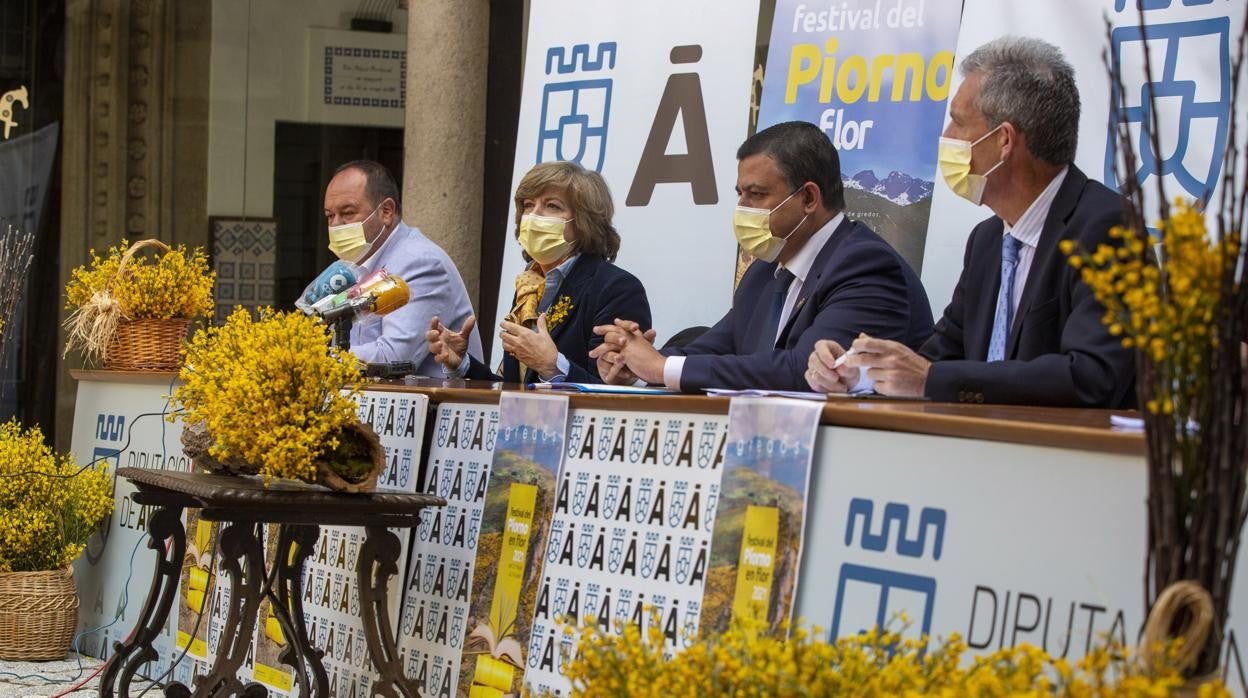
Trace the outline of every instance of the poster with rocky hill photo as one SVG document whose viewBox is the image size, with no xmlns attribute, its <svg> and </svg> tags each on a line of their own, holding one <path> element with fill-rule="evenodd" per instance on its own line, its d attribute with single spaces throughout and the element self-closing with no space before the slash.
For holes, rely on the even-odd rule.
<svg viewBox="0 0 1248 698">
<path fill-rule="evenodd" d="M 553 510 L 556 485 L 562 465 L 568 413 L 568 397 L 561 395 L 503 392 L 499 404 L 499 426 L 484 502 L 464 644 L 464 657 L 458 683 L 458 696 L 501 696 L 517 694 L 524 676 L 531 627 Z"/>
<path fill-rule="evenodd" d="M 730 407 L 722 479 L 714 527 L 714 536 L 702 607 L 701 632 L 706 636 L 726 632 L 735 620 L 758 621 L 757 631 L 778 632 L 791 618 L 796 589 L 814 445 L 823 404 L 809 401 L 766 397 L 734 397 Z"/>
</svg>

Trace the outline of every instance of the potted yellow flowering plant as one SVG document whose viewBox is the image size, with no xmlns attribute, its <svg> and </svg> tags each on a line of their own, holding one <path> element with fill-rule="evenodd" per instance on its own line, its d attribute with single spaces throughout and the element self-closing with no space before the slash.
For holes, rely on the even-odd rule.
<svg viewBox="0 0 1248 698">
<path fill-rule="evenodd" d="M 110 248 L 103 259 L 92 250 L 90 262 L 73 270 L 66 288 L 66 309 L 73 311 L 66 322 L 68 337 L 65 353 L 80 347 L 88 360 L 101 360 L 106 368 L 121 370 L 176 370 L 180 364 L 179 351 L 191 322 L 212 312 L 214 274 L 209 268 L 206 255 L 201 247 L 189 252 L 183 245 L 173 248 L 155 239 L 143 240 L 130 245 L 123 239 L 120 246 Z M 154 249 L 162 254 L 157 258 L 140 255 L 141 251 Z"/>
<path fill-rule="evenodd" d="M 83 550 L 87 539 L 113 510 L 110 476 L 103 469 L 79 468 L 72 456 L 57 456 L 45 442 L 39 427 L 24 429 L 14 420 L 0 424 L 0 660 L 38 660 L 61 659 L 66 655 L 77 623 L 78 601 L 70 565 Z"/>
<path fill-rule="evenodd" d="M 1223 160 L 1220 203 L 1211 209 L 1208 201 L 1169 200 L 1161 176 L 1154 177 L 1159 211 L 1150 230 L 1146 216 L 1145 193 L 1134 173 L 1140 172 L 1129 126 L 1124 120 L 1116 123 L 1120 171 L 1127 203 L 1127 224 L 1110 231 L 1113 244 L 1082 250 L 1068 241 L 1061 248 L 1106 309 L 1102 320 L 1124 346 L 1136 348 L 1138 402 L 1145 427 L 1148 470 L 1148 550 L 1144 601 L 1154 614 L 1167 589 L 1187 579 L 1207 591 L 1211 631 L 1183 669 L 1189 677 L 1208 676 L 1216 670 L 1226 628 L 1241 531 L 1248 513 L 1248 378 L 1244 348 L 1248 333 L 1248 293 L 1245 288 L 1245 182 L 1237 179 L 1248 146 L 1236 140 L 1235 115 L 1240 96 L 1238 80 L 1233 84 L 1229 112 L 1231 127 Z M 1176 613 L 1168 634 L 1175 635 L 1195 621 L 1196 611 Z M 1144 124 L 1141 137 L 1149 140 L 1151 153 L 1162 153 L 1156 129 Z M 1233 75 L 1238 76 L 1244 63 L 1245 41 L 1241 31 Z M 1122 96 L 1123 89 L 1116 58 L 1110 68 L 1111 82 Z M 1152 84 L 1147 41 L 1145 47 L 1145 84 Z M 1209 217 L 1216 223 L 1215 231 L 1206 227 Z"/>
<path fill-rule="evenodd" d="M 264 308 L 258 321 L 242 307 L 235 309 L 224 326 L 200 329 L 187 346 L 186 360 L 179 377 L 185 382 L 173 393 L 187 425 L 182 437 L 186 454 L 208 470 L 317 482 L 340 491 L 364 491 L 373 489 L 386 461 L 378 436 L 359 420 L 349 386 L 361 378 L 357 360 L 347 352 L 330 345 L 327 330 L 318 320 L 298 312 L 283 313 Z"/>
</svg>

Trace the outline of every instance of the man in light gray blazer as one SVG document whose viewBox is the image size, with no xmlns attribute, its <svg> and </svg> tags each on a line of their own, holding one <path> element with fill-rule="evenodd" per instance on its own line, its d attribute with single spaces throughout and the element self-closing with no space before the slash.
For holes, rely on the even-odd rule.
<svg viewBox="0 0 1248 698">
<path fill-rule="evenodd" d="M 350 339 L 352 353 L 365 362 L 388 362 L 411 361 L 417 366 L 417 374 L 438 377 L 442 375 L 440 367 L 428 351 L 425 335 L 435 315 L 450 327 L 461 327 L 473 312 L 461 275 L 446 253 L 417 229 L 402 222 L 398 190 L 393 178 L 383 165 L 374 161 L 356 160 L 340 166 L 326 188 L 323 211 L 329 228 L 330 248 L 339 258 L 362 266 L 366 273 L 382 268 L 402 277 L 411 288 L 411 299 L 408 304 L 386 315 L 358 322 L 353 326 Z M 470 340 L 470 351 L 482 356 L 480 336 L 474 327 Z"/>
</svg>

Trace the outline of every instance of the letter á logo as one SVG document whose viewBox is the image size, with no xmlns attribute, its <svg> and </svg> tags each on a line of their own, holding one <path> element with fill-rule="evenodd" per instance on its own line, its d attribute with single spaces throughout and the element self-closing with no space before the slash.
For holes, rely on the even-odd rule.
<svg viewBox="0 0 1248 698">
<path fill-rule="evenodd" d="M 596 77 L 548 83 L 543 88 L 536 161 L 571 160 L 596 171 L 601 171 L 604 163 L 613 84 L 610 78 Z M 615 41 L 597 44 L 595 57 L 590 58 L 590 44 L 577 44 L 568 49 L 554 46 L 547 51 L 544 73 L 564 75 L 579 72 L 583 74 L 614 69 L 617 50 Z"/>
<path fill-rule="evenodd" d="M 1230 116 L 1230 17 L 1218 17 L 1193 21 L 1116 27 L 1111 35 L 1113 73 L 1122 77 L 1123 90 L 1113 95 L 1104 163 L 1106 184 L 1121 186 L 1114 173 L 1117 151 L 1115 125 L 1121 120 L 1131 127 L 1139 149 L 1139 169 L 1135 174 L 1142 187 L 1150 177 L 1171 175 L 1189 196 L 1207 204 L 1217 183 L 1226 145 Z M 1154 76 L 1153 82 L 1144 82 L 1143 41 L 1148 40 Z M 1196 71 L 1203 66 L 1216 66 L 1220 74 L 1204 80 Z M 1161 151 L 1156 153 L 1146 134 L 1156 128 Z M 1191 148 L 1197 142 L 1206 148 Z"/>
</svg>

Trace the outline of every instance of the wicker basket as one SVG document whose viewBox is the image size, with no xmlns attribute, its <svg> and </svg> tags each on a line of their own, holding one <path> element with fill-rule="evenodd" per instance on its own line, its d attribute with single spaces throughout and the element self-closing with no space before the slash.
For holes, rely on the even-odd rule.
<svg viewBox="0 0 1248 698">
<path fill-rule="evenodd" d="M 111 370 L 136 371 L 144 370 L 155 371 L 174 371 L 180 369 L 182 362 L 180 349 L 186 337 L 191 320 L 183 318 L 122 320 L 108 342 L 104 360 L 104 367 Z"/>
<path fill-rule="evenodd" d="M 135 371 L 146 370 L 165 371 L 178 370 L 182 362 L 179 350 L 186 337 L 191 320 L 185 318 L 149 319 L 121 320 L 107 344 L 104 356 L 105 369 Z M 165 253 L 171 252 L 169 246 L 155 239 L 136 241 L 122 257 L 113 280 L 121 279 L 129 262 L 142 249 L 150 247 Z"/>
<path fill-rule="evenodd" d="M 59 570 L 34 572 L 0 573 L 0 660 L 60 660 L 67 655 L 76 627 L 79 602 L 73 578 L 72 567 Z"/>
</svg>

